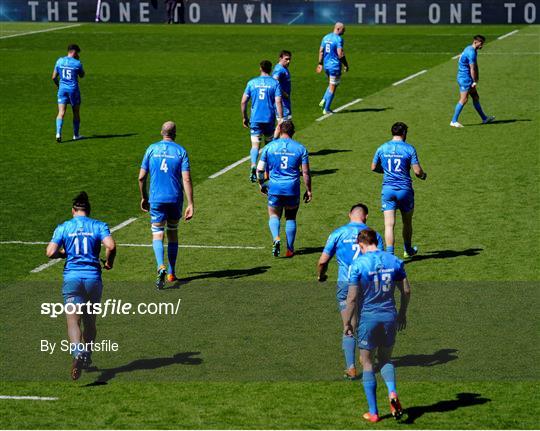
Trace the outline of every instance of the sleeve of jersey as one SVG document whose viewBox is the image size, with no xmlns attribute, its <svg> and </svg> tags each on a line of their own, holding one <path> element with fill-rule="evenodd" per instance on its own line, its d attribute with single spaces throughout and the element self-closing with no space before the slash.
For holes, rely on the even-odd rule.
<svg viewBox="0 0 540 431">
<path fill-rule="evenodd" d="M 471 64 L 475 64 L 477 59 L 477 54 L 476 50 L 470 50 L 468 57 L 470 65 Z"/>
<path fill-rule="evenodd" d="M 377 165 L 378 164 L 380 163 L 380 153 L 378 148 L 374 155 L 372 162 L 372 163 Z"/>
<path fill-rule="evenodd" d="M 380 251 L 384 251 L 384 245 L 383 240 L 380 234 L 377 231 L 377 237 L 378 243 L 377 247 Z"/>
<path fill-rule="evenodd" d="M 181 168 L 182 172 L 189 172 L 190 170 L 190 165 L 189 158 L 187 153 L 184 153 L 184 156 L 182 160 L 182 164 Z"/>
<path fill-rule="evenodd" d="M 249 82 L 246 86 L 245 90 L 244 91 L 244 95 L 245 95 L 249 98 L 250 98 L 251 88 Z"/>
<path fill-rule="evenodd" d="M 419 164 L 419 162 L 416 149 L 413 148 L 412 150 L 411 157 L 411 164 Z"/>
<path fill-rule="evenodd" d="M 106 238 L 112 235 L 111 234 L 108 224 L 104 223 L 102 223 L 100 227 L 100 231 L 99 236 L 100 234 L 100 240 L 102 241 Z"/>
<path fill-rule="evenodd" d="M 359 267 L 353 263 L 350 268 L 349 273 L 349 284 L 352 285 L 359 285 L 360 281 L 361 271 Z"/>
<path fill-rule="evenodd" d="M 141 164 L 141 169 L 143 169 L 147 171 L 148 173 L 149 169 L 149 157 L 150 151 L 149 149 L 146 151 Z"/>
<path fill-rule="evenodd" d="M 281 86 L 280 88 L 279 82 L 276 81 L 275 88 L 275 97 L 281 97 L 282 95 L 281 90 Z"/>
<path fill-rule="evenodd" d="M 405 269 L 404 262 L 399 259 L 396 258 L 398 266 L 398 268 L 396 272 L 395 273 L 396 280 L 399 281 L 404 280 L 406 277 L 406 273 Z"/>
<path fill-rule="evenodd" d="M 333 233 L 329 237 L 323 250 L 323 252 L 331 257 L 335 256 L 337 242 L 336 240 L 337 236 Z"/>
<path fill-rule="evenodd" d="M 302 155 L 302 164 L 308 164 L 309 162 L 309 157 L 307 149 L 304 148 Z"/>
<path fill-rule="evenodd" d="M 58 73 L 60 73 L 59 66 L 59 60 L 57 60 L 56 64 L 55 62 L 54 70 Z"/>
<path fill-rule="evenodd" d="M 343 48 L 344 46 L 344 42 L 343 38 L 339 37 L 338 40 L 337 44 L 337 48 Z"/>
<path fill-rule="evenodd" d="M 57 245 L 62 246 L 63 244 L 63 232 L 64 230 L 62 225 L 58 225 L 55 230 L 52 237 L 50 242 L 56 243 Z"/>
<path fill-rule="evenodd" d="M 258 159 L 262 162 L 267 163 L 267 150 L 268 146 L 265 146 L 262 150 L 260 155 L 260 159 Z"/>
</svg>

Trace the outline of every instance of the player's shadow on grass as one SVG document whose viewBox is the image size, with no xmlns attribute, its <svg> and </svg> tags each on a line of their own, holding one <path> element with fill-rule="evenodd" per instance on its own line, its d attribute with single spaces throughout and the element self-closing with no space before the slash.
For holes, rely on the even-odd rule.
<svg viewBox="0 0 540 431">
<path fill-rule="evenodd" d="M 487 124 L 480 123 L 470 124 L 463 124 L 466 126 L 487 126 L 499 124 L 506 124 L 518 122 L 528 122 L 533 121 L 530 119 L 509 119 L 505 120 L 495 120 Z"/>
<path fill-rule="evenodd" d="M 320 246 L 316 247 L 305 247 L 298 249 L 295 250 L 295 254 L 298 255 L 306 255 L 318 253 L 322 253 L 324 247 Z"/>
<path fill-rule="evenodd" d="M 429 367 L 445 364 L 454 360 L 458 359 L 457 353 L 458 349 L 441 349 L 431 354 L 416 354 L 406 355 L 398 357 L 394 357 L 392 361 L 396 367 L 412 367 L 410 366 Z"/>
<path fill-rule="evenodd" d="M 320 156 L 324 156 L 337 153 L 347 152 L 351 152 L 353 150 L 345 149 L 323 149 L 309 154 L 310 157 Z"/>
<path fill-rule="evenodd" d="M 457 393 L 456 399 L 439 401 L 433 404 L 427 405 L 415 406 L 404 409 L 404 416 L 401 422 L 405 424 L 414 424 L 416 420 L 426 413 L 442 413 L 454 411 L 460 408 L 481 405 L 490 402 L 492 399 L 481 397 L 481 394 L 473 393 Z M 386 415 L 381 419 L 391 418 L 391 415 Z"/>
<path fill-rule="evenodd" d="M 242 269 L 231 269 L 212 271 L 196 272 L 192 273 L 193 275 L 180 279 L 176 283 L 165 289 L 165 290 L 172 289 L 177 289 L 181 287 L 185 284 L 195 280 L 218 278 L 237 279 L 261 274 L 266 272 L 271 266 L 259 266 L 257 267 Z"/>
<path fill-rule="evenodd" d="M 141 370 L 151 370 L 176 364 L 189 365 L 199 365 L 203 362 L 202 358 L 193 357 L 200 354 L 200 352 L 184 352 L 182 353 L 178 353 L 170 357 L 162 357 L 147 359 L 139 359 L 119 367 L 99 370 L 98 368 L 87 370 L 90 372 L 100 371 L 100 374 L 95 381 L 86 385 L 87 386 L 95 386 L 104 385 L 118 374 L 121 373 L 126 373 Z"/>
<path fill-rule="evenodd" d="M 356 113 L 367 112 L 380 112 L 393 109 L 392 107 L 387 107 L 383 108 L 366 108 L 348 109 L 344 109 L 340 111 L 335 113 L 336 114 Z"/>
<path fill-rule="evenodd" d="M 415 262 L 430 259 L 445 259 L 458 257 L 462 256 L 466 256 L 470 257 L 479 255 L 483 250 L 483 248 L 470 248 L 462 250 L 440 250 L 428 252 L 427 253 L 414 256 L 405 263 Z"/>
<path fill-rule="evenodd" d="M 311 170 L 310 172 L 312 176 L 317 176 L 330 175 L 335 173 L 340 169 L 334 168 L 330 169 L 318 170 Z"/>
<path fill-rule="evenodd" d="M 124 134 L 101 134 L 103 135 L 96 134 L 88 136 L 84 136 L 84 137 L 78 140 L 65 140 L 61 142 L 63 143 L 68 143 L 82 141 L 97 139 L 104 139 L 121 138 L 135 136 L 139 133 L 126 133 Z"/>
</svg>

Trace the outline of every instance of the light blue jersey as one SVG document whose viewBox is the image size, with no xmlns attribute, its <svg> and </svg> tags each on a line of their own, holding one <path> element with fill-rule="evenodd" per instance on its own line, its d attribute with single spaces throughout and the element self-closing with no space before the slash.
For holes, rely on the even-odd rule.
<svg viewBox="0 0 540 431">
<path fill-rule="evenodd" d="M 412 190 L 412 182 L 410 174 L 411 165 L 419 163 L 415 148 L 411 145 L 404 141 L 396 141 L 392 140 L 385 143 L 378 148 L 373 159 L 373 163 L 381 166 L 384 171 L 383 184 L 383 188 L 388 187 L 401 190 Z"/>
<path fill-rule="evenodd" d="M 66 56 L 58 59 L 55 65 L 55 70 L 59 75 L 59 90 L 64 90 L 73 91 L 79 89 L 78 79 L 81 74 L 84 74 L 83 67 L 81 61 L 72 57 Z"/>
<path fill-rule="evenodd" d="M 287 93 L 288 97 L 282 97 L 283 111 L 283 117 L 288 117 L 292 115 L 291 106 L 291 98 L 290 100 L 291 92 L 291 78 L 289 69 L 283 66 L 279 63 L 277 63 L 274 68 L 272 75 L 273 78 L 279 82 L 282 92 Z"/>
<path fill-rule="evenodd" d="M 273 141 L 262 149 L 260 160 L 265 163 L 265 168 L 269 175 L 269 184 L 268 195 L 293 196 L 299 196 L 300 192 L 300 185 L 301 165 L 309 163 L 307 150 L 303 145 L 289 138 L 280 138 Z"/>
<path fill-rule="evenodd" d="M 190 165 L 188 155 L 185 149 L 180 145 L 171 141 L 162 140 L 149 146 L 144 156 L 141 167 L 150 174 L 150 179 L 149 200 L 150 204 L 165 203 L 179 203 L 183 201 L 183 193 L 182 172 L 186 172 L 190 171 Z"/>
<path fill-rule="evenodd" d="M 359 300 L 359 311 L 362 321 L 370 320 L 381 321 L 394 321 L 397 316 L 397 312 L 394 298 L 395 282 L 403 280 L 406 276 L 403 262 L 392 254 L 387 252 L 378 250 L 368 252 L 354 260 L 350 269 L 349 284 L 359 286 L 358 296 Z"/>
<path fill-rule="evenodd" d="M 323 50 L 323 64 L 325 71 L 330 72 L 337 72 L 338 76 L 341 72 L 341 62 L 337 50 L 344 47 L 344 42 L 342 37 L 332 32 L 323 37 L 320 47 L 321 46 Z"/>
<path fill-rule="evenodd" d="M 361 253 L 360 248 L 357 242 L 358 235 L 361 231 L 369 228 L 366 224 L 357 222 L 351 222 L 346 225 L 340 227 L 333 231 L 329 237 L 325 246 L 323 252 L 331 257 L 336 256 L 338 267 L 338 283 L 348 283 L 349 268 L 352 263 Z M 383 239 L 377 232 L 378 244 L 378 248 L 383 251 Z"/>
<path fill-rule="evenodd" d="M 458 66 L 457 79 L 459 83 L 463 83 L 472 82 L 472 78 L 470 70 L 470 64 L 476 64 L 477 60 L 477 52 L 472 45 L 468 45 L 463 51 L 459 58 L 458 62 Z"/>
<path fill-rule="evenodd" d="M 84 216 L 76 216 L 71 219 L 57 226 L 51 240 L 66 251 L 66 260 L 64 268 L 64 279 L 83 278 L 101 278 L 101 268 L 99 257 L 101 247 L 101 243 L 106 237 L 110 236 L 110 231 L 108 225 L 101 221 Z"/>
<path fill-rule="evenodd" d="M 252 126 L 256 123 L 274 123 L 276 114 L 275 97 L 281 97 L 280 83 L 270 76 L 260 76 L 250 80 L 247 84 L 244 93 L 251 101 L 251 113 L 250 122 Z"/>
</svg>

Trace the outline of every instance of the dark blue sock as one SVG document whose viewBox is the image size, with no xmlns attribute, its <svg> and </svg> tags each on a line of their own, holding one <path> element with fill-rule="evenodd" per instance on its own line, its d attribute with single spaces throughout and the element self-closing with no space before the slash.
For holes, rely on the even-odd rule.
<svg viewBox="0 0 540 431">
<path fill-rule="evenodd" d="M 153 248 L 158 268 L 164 264 L 164 251 L 163 240 L 153 240 Z"/>
<path fill-rule="evenodd" d="M 259 153 L 259 151 L 257 148 L 253 148 L 253 146 L 250 151 L 250 157 L 251 163 L 252 165 L 256 165 Z"/>
<path fill-rule="evenodd" d="M 347 369 L 355 366 L 355 356 L 356 342 L 354 337 L 350 336 L 343 335 L 342 342 L 342 347 L 345 357 L 346 365 Z"/>
<path fill-rule="evenodd" d="M 329 111 L 333 100 L 334 98 L 335 92 L 333 93 L 329 91 L 328 90 L 328 95 L 325 100 L 326 100 L 324 109 L 327 111 Z"/>
<path fill-rule="evenodd" d="M 287 249 L 293 251 L 294 251 L 294 245 L 297 227 L 296 220 L 286 220 L 285 231 L 286 229 Z"/>
<path fill-rule="evenodd" d="M 364 371 L 362 377 L 363 385 L 367 400 L 370 414 L 378 414 L 376 395 L 377 381 L 376 383 L 375 373 L 372 371 Z"/>
<path fill-rule="evenodd" d="M 455 110 L 454 115 L 452 119 L 452 122 L 457 122 L 460 114 L 464 106 L 459 102 L 458 102 L 455 107 Z"/>
<path fill-rule="evenodd" d="M 394 246 L 386 246 L 386 252 L 393 254 L 394 254 Z"/>
<path fill-rule="evenodd" d="M 269 219 L 269 226 L 273 240 L 275 240 L 279 237 L 280 227 L 280 219 L 276 216 L 270 216 Z"/>
<path fill-rule="evenodd" d="M 57 135 L 61 135 L 63 124 L 63 119 L 58 119 L 57 117 L 56 122 L 56 133 Z"/>
<path fill-rule="evenodd" d="M 175 274 L 175 267 L 177 258 L 178 250 L 178 242 L 169 242 L 167 246 L 168 258 L 168 273 L 171 274 Z"/>
<path fill-rule="evenodd" d="M 483 111 L 481 105 L 479 101 L 473 101 L 473 104 L 476 110 L 482 119 L 484 121 L 485 121 L 487 117 Z"/>
<path fill-rule="evenodd" d="M 75 120 L 73 122 L 73 130 L 74 136 L 79 136 L 80 122 Z"/>
<path fill-rule="evenodd" d="M 395 378 L 395 368 L 393 364 L 389 362 L 390 363 L 387 363 L 382 367 L 380 371 L 381 375 L 385 382 L 388 389 L 388 391 L 389 395 L 392 391 L 393 392 L 397 394 Z"/>
</svg>

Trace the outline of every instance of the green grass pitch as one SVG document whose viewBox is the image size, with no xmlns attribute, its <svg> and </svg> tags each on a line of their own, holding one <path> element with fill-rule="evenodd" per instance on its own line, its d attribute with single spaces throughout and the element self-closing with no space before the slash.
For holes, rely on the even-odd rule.
<svg viewBox="0 0 540 431">
<path fill-rule="evenodd" d="M 540 32 L 537 26 L 348 27 L 344 46 L 351 66 L 337 92 L 334 108 L 361 97 L 360 102 L 321 122 L 318 106 L 325 80 L 314 72 L 319 41 L 327 27 L 87 25 L 1 40 L 1 157 L 0 308 L 1 395 L 55 397 L 55 401 L 0 399 L 0 428 L 212 428 L 431 428 L 538 428 L 539 339 L 537 310 L 540 284 L 539 253 Z M 321 285 L 315 281 L 315 263 L 329 232 L 345 222 L 349 205 L 362 200 L 371 208 L 369 224 L 381 232 L 383 223 L 379 210 L 380 178 L 368 169 L 375 148 L 389 138 L 389 128 L 394 121 L 405 121 L 429 180 L 416 183 L 415 238 L 421 255 L 406 265 L 413 290 L 408 329 L 398 336 L 395 352 L 400 396 L 407 412 L 399 424 L 387 417 L 377 425 L 362 423 L 365 402 L 361 383 L 341 381 L 342 360 L 339 319 L 334 298 L 335 263 L 331 267 L 331 280 Z M 95 216 L 114 226 L 134 216 L 137 220 L 113 234 L 119 244 L 150 244 L 149 219 L 138 210 L 137 172 L 145 147 L 159 139 L 159 127 L 167 118 L 178 122 L 179 140 L 190 153 L 195 185 L 196 215 L 180 227 L 181 244 L 204 248 L 180 248 L 178 275 L 190 281 L 180 288 L 157 292 L 153 289 L 154 261 L 151 247 L 119 247 L 116 268 L 104 275 L 104 297 L 137 303 L 182 301 L 178 316 L 114 316 L 98 319 L 98 337 L 119 342 L 120 352 L 94 354 L 95 368 L 75 383 L 69 380 L 69 355 L 40 353 L 40 339 L 59 341 L 65 337 L 65 320 L 40 315 L 41 302 L 60 302 L 61 264 L 36 273 L 29 272 L 45 262 L 43 245 L 7 244 L 11 241 L 48 242 L 55 225 L 70 216 L 70 200 L 80 189 L 89 192 Z M 314 201 L 300 208 L 296 255 L 293 260 L 271 258 L 265 200 L 249 182 L 246 163 L 212 180 L 207 177 L 248 154 L 249 136 L 241 124 L 239 103 L 246 81 L 256 74 L 260 59 L 275 60 L 280 49 L 292 50 L 293 109 L 298 139 L 311 151 Z M 59 144 L 54 143 L 55 88 L 49 78 L 55 61 L 71 41 L 80 44 L 87 76 L 82 81 L 81 133 L 90 139 Z M 482 126 L 471 104 L 466 106 L 460 120 L 467 126 L 459 131 L 448 126 L 457 98 L 456 56 L 477 32 L 489 40 L 479 55 L 480 77 L 479 91 L 485 111 L 498 117 L 495 124 Z M 2 23 L 1 36 L 51 28 L 45 24 Z M 379 382 L 380 413 L 387 415 L 383 382 Z M 426 68 L 428 72 L 398 86 L 391 84 Z M 63 135 L 71 136 L 71 113 L 67 114 Z M 519 32 L 500 41 L 496 38 L 517 28 Z M 403 251 L 397 224 L 398 254 Z M 245 248 L 223 249 L 208 246 L 237 246 Z"/>
</svg>

